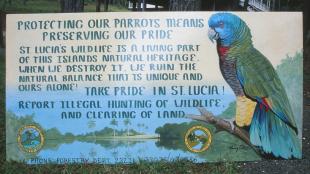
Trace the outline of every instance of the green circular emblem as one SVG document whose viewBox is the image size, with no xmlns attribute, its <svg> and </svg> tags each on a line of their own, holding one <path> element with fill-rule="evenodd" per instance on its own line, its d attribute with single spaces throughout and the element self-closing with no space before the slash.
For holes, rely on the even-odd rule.
<svg viewBox="0 0 310 174">
<path fill-rule="evenodd" d="M 39 151 L 42 147 L 44 143 L 44 137 L 42 132 L 40 128 L 34 125 L 28 125 L 23 127 L 22 127 L 19 129 L 17 139 L 19 147 L 22 151 L 29 153 L 35 153 Z"/>
<path fill-rule="evenodd" d="M 187 131 L 185 137 L 185 142 L 186 146 L 190 151 L 195 152 L 197 153 L 202 152 L 208 149 L 212 141 L 212 136 L 210 131 L 208 128 L 201 126 L 194 126 Z"/>
</svg>

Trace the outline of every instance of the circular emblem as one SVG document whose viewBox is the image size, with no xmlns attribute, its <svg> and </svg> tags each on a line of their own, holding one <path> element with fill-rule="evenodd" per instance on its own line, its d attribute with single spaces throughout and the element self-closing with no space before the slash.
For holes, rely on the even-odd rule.
<svg viewBox="0 0 310 174">
<path fill-rule="evenodd" d="M 44 143 L 44 137 L 42 132 L 41 129 L 34 125 L 28 125 L 19 129 L 17 139 L 19 147 L 22 151 L 29 153 L 35 153 L 39 151 L 42 147 Z"/>
<path fill-rule="evenodd" d="M 186 146 L 190 151 L 195 152 L 197 153 L 202 152 L 208 149 L 210 145 L 212 140 L 212 136 L 210 131 L 208 128 L 201 126 L 194 126 L 187 131 L 185 137 L 185 142 Z"/>
</svg>

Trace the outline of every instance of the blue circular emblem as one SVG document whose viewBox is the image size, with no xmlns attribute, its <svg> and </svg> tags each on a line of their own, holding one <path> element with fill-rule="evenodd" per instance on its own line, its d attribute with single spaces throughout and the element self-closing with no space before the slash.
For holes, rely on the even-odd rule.
<svg viewBox="0 0 310 174">
<path fill-rule="evenodd" d="M 17 139 L 19 147 L 22 151 L 29 153 L 35 153 L 39 151 L 42 147 L 44 143 L 44 137 L 42 132 L 40 128 L 34 125 L 28 125 L 19 129 Z"/>
</svg>

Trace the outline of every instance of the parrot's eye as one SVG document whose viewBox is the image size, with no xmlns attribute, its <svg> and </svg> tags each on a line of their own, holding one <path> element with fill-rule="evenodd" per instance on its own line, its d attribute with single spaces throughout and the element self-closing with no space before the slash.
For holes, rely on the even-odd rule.
<svg viewBox="0 0 310 174">
<path fill-rule="evenodd" d="M 219 22 L 219 26 L 220 28 L 224 28 L 224 23 L 223 22 Z"/>
</svg>

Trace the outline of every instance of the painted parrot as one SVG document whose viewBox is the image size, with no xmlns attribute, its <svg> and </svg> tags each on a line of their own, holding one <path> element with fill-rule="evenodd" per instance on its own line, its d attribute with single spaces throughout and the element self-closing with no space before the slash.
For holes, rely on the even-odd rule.
<svg viewBox="0 0 310 174">
<path fill-rule="evenodd" d="M 212 42 L 215 40 L 217 44 L 217 50 L 219 57 L 220 70 L 224 78 L 236 95 L 236 110 L 235 121 L 236 125 L 240 127 L 249 126 L 249 130 L 250 140 L 252 144 L 259 147 L 267 154 L 272 154 L 276 157 L 280 157 L 285 159 L 294 158 L 301 158 L 301 144 L 298 138 L 297 128 L 293 113 L 285 90 L 275 70 L 267 58 L 254 47 L 251 38 L 250 30 L 246 23 L 237 16 L 230 13 L 216 13 L 211 16 L 208 22 L 209 28 L 208 35 Z"/>
</svg>

